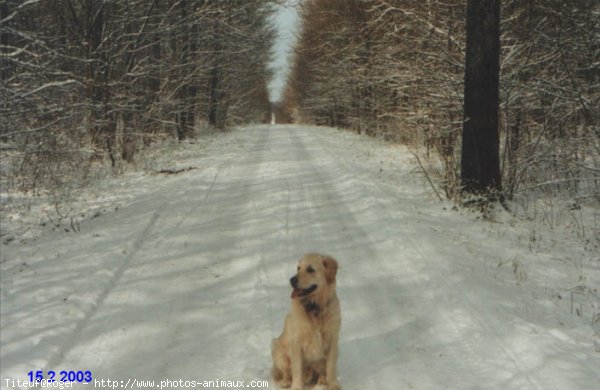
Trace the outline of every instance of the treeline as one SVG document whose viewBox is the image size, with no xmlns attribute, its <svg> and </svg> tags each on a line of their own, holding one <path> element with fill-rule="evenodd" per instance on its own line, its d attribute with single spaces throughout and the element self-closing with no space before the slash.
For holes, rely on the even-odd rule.
<svg viewBox="0 0 600 390">
<path fill-rule="evenodd" d="M 267 14 L 272 11 L 272 0 L 125 0 L 113 1 L 81 0 L 29 1 L 1 0 L 0 5 L 0 139 L 3 150 L 13 157 L 9 161 L 12 178 L 19 177 L 20 187 L 26 189 L 60 184 L 67 171 L 80 173 L 95 160 L 104 159 L 112 165 L 133 161 L 137 150 L 158 138 L 186 139 L 193 136 L 198 128 L 209 127 L 222 128 L 244 122 L 262 121 L 269 111 L 267 84 L 269 76 L 266 70 L 274 33 L 267 23 Z"/>
<path fill-rule="evenodd" d="M 413 144 L 429 155 L 440 156 L 444 170 L 443 189 L 449 198 L 460 194 L 460 137 L 463 126 L 463 98 L 465 67 L 465 48 L 466 2 L 455 0 L 306 0 L 302 9 L 302 30 L 289 83 L 285 94 L 284 109 L 296 121 L 347 128 L 374 136 Z M 500 155 L 504 196 L 510 198 L 521 191 L 560 192 L 578 200 L 600 200 L 600 6 L 596 0 L 502 0 L 501 4 Z"/>
</svg>

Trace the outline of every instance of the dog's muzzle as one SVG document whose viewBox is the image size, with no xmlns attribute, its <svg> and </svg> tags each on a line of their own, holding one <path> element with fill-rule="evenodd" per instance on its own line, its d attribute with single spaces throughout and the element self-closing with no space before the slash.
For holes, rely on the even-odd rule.
<svg viewBox="0 0 600 390">
<path fill-rule="evenodd" d="M 311 285 L 311 286 L 305 289 L 302 289 L 298 288 L 298 280 L 297 276 L 295 276 L 290 279 L 290 283 L 293 289 L 292 291 L 291 298 L 303 297 L 308 295 L 315 291 L 317 289 L 317 285 L 315 284 Z"/>
</svg>

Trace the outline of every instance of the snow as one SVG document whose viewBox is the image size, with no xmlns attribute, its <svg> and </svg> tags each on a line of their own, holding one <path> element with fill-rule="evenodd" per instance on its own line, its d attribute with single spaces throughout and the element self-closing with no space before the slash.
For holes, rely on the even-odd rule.
<svg viewBox="0 0 600 390">
<path fill-rule="evenodd" d="M 5 378 L 26 380 L 29 371 L 91 371 L 94 379 L 122 380 L 123 387 L 133 380 L 213 380 L 270 381 L 270 340 L 280 334 L 289 304 L 289 280 L 302 253 L 317 251 L 331 254 L 339 261 L 338 290 L 342 308 L 342 331 L 340 337 L 339 378 L 344 389 L 597 389 L 600 382 L 600 259 L 596 247 L 584 246 L 566 232 L 513 218 L 498 211 L 498 219 L 488 220 L 435 199 L 407 148 L 332 129 L 289 125 L 245 127 L 206 142 L 186 145 L 169 168 L 197 168 L 172 175 L 137 172 L 103 181 L 85 196 L 79 207 L 106 207 L 104 213 L 79 220 L 79 232 L 48 229 L 3 243 L 1 265 L 1 389 L 14 388 Z"/>
</svg>

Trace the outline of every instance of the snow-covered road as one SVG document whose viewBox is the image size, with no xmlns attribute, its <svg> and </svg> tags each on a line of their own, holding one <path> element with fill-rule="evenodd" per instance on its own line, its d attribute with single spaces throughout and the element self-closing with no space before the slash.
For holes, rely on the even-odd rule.
<svg viewBox="0 0 600 390">
<path fill-rule="evenodd" d="M 339 261 L 338 290 L 343 312 L 338 369 L 343 389 L 597 389 L 600 382 L 600 355 L 593 347 L 592 313 L 579 317 L 570 313 L 566 300 L 552 295 L 554 281 L 577 277 L 580 269 L 560 263 L 544 269 L 548 275 L 522 271 L 533 256 L 526 243 L 517 244 L 510 225 L 484 222 L 431 200 L 405 148 L 391 147 L 387 155 L 372 156 L 367 146 L 377 142 L 331 129 L 294 126 L 256 127 L 243 128 L 227 135 L 210 147 L 208 152 L 184 163 L 199 168 L 170 176 L 150 176 L 133 184 L 144 187 L 138 196 L 117 211 L 83 222 L 79 234 L 52 232 L 26 244 L 12 243 L 2 248 L 2 389 L 13 388 L 5 378 L 26 379 L 29 371 L 90 371 L 94 379 L 124 380 L 244 380 L 245 384 L 270 379 L 270 339 L 279 335 L 289 303 L 289 280 L 302 253 L 315 251 L 331 254 Z M 599 263 L 584 262 L 587 284 L 597 288 L 600 275 Z"/>
</svg>

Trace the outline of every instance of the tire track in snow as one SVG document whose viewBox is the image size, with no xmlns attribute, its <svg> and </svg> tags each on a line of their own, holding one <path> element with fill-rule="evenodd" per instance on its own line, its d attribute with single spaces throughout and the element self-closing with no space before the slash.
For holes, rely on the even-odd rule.
<svg viewBox="0 0 600 390">
<path fill-rule="evenodd" d="M 69 336 L 60 336 L 67 341 L 59 343 L 56 347 L 56 352 L 48 358 L 43 370 L 47 371 L 59 366 L 64 360 L 67 355 L 77 344 L 81 338 L 81 334 L 95 315 L 101 308 L 106 299 L 119 283 L 124 273 L 125 273 L 140 250 L 152 234 L 153 229 L 165 210 L 171 203 L 166 201 L 159 204 L 151 215 L 148 221 L 140 233 L 136 235 L 124 258 L 120 263 L 94 301 L 91 309 L 84 311 L 83 318 L 77 321 Z M 210 192 L 218 178 L 220 172 L 224 165 L 230 162 L 235 156 L 232 155 L 217 165 L 215 173 L 203 198 L 196 203 L 190 212 L 184 213 L 182 217 L 171 230 L 176 230 L 194 211 L 200 207 Z M 96 351 L 100 361 L 104 360 L 102 355 L 107 355 L 110 351 Z M 185 193 L 187 194 L 196 189 L 189 186 Z"/>
<path fill-rule="evenodd" d="M 84 313 L 84 317 L 76 323 L 76 325 L 70 336 L 65 343 L 59 345 L 56 354 L 48 359 L 46 366 L 44 367 L 44 371 L 51 370 L 59 366 L 62 361 L 71 348 L 78 342 L 78 336 L 88 324 L 90 320 L 102 305 L 106 298 L 118 283 L 132 259 L 133 259 L 160 217 L 165 204 L 161 204 L 158 208 L 152 215 L 142 231 L 138 234 L 134 240 L 130 250 L 113 274 L 104 289 L 100 292 L 91 309 Z"/>
<path fill-rule="evenodd" d="M 476 323 L 476 326 L 481 329 L 483 337 L 491 336 L 497 346 L 507 359 L 512 365 L 515 371 L 519 373 L 527 382 L 529 389 L 533 389 L 544 390 L 548 389 L 547 385 L 543 385 L 535 378 L 527 372 L 522 369 L 525 365 L 509 348 L 504 342 L 494 327 L 488 325 L 490 321 L 484 321 L 476 309 L 468 294 L 464 294 L 463 300 L 454 301 L 457 305 L 462 307 Z M 472 334 L 465 338 L 463 337 L 462 347 L 466 348 L 472 353 L 467 356 L 474 358 L 473 362 L 478 363 L 485 361 L 485 357 L 473 351 L 476 350 L 470 341 Z M 429 258 L 424 252 L 421 245 L 417 244 L 411 236 L 406 234 L 412 245 L 420 255 L 420 259 L 430 264 L 429 268 L 436 271 L 439 269 L 435 264 L 431 264 Z M 458 325 L 465 322 L 454 313 L 446 311 L 450 320 L 449 323 L 453 325 L 454 332 L 458 335 L 464 334 L 461 330 L 462 326 Z M 450 283 L 446 275 L 437 271 L 437 279 L 442 280 L 448 290 L 454 289 L 454 285 Z M 403 232 L 408 233 L 406 227 Z"/>
<path fill-rule="evenodd" d="M 210 302 L 214 299 L 227 300 L 215 292 L 227 288 L 210 277 L 225 279 L 230 270 L 239 266 L 235 253 L 235 239 L 242 237 L 239 231 L 247 214 L 245 209 L 251 198 L 251 191 L 245 189 L 254 185 L 247 178 L 252 178 L 256 165 L 260 163 L 264 135 L 252 140 L 251 146 L 240 160 L 239 150 L 231 153 L 221 165 L 200 200 L 194 200 L 193 193 L 196 189 L 194 175 L 190 174 L 191 183 L 184 194 L 167 203 L 161 234 L 155 235 L 158 251 L 153 251 L 149 248 L 144 251 L 156 252 L 152 262 L 138 266 L 127 273 L 129 282 L 117 294 L 113 294 L 112 305 L 118 304 L 132 294 L 152 288 L 148 285 L 156 278 L 155 274 L 165 273 L 169 267 L 164 261 L 171 262 L 176 266 L 180 262 L 181 250 L 179 237 L 188 234 L 192 248 L 201 249 L 196 255 L 198 265 L 187 271 L 185 275 L 168 277 L 157 282 L 174 284 L 170 292 L 173 297 L 165 312 L 144 314 L 144 320 L 155 328 L 160 338 L 146 345 L 143 349 L 160 350 L 164 363 L 157 362 L 141 369 L 149 379 L 185 377 L 191 374 L 176 356 L 183 355 L 198 356 L 204 347 L 211 349 L 209 342 L 203 342 L 204 333 L 195 334 L 207 323 L 215 321 L 221 314 L 215 314 L 216 307 Z M 199 232 L 223 229 L 234 241 L 221 246 L 218 235 L 212 234 L 204 246 L 194 240 L 193 230 Z M 126 356 L 138 356 L 141 351 L 128 351 L 109 338 L 106 345 L 94 344 L 106 354 L 110 353 Z M 202 290 L 190 289 L 196 276 L 204 277 L 200 283 L 215 281 Z M 99 367 L 98 371 L 111 372 L 120 368 L 117 362 L 111 361 Z M 243 345 L 227 349 L 228 356 L 234 361 L 239 354 Z M 187 319 L 200 313 L 206 313 L 194 327 Z M 197 345 L 190 345 L 189 340 L 197 337 Z M 78 361 L 78 355 L 74 354 L 69 361 Z M 131 357 L 125 359 L 125 361 L 138 360 Z M 193 203 L 187 207 L 184 200 Z M 229 145 L 233 150 L 238 145 Z M 199 233 L 198 238 L 207 238 Z M 245 138 L 243 134 L 237 137 Z M 205 307 L 200 311 L 199 306 Z M 192 194 L 186 198 L 188 192 Z M 197 212 L 202 208 L 202 213 Z"/>
<path fill-rule="evenodd" d="M 549 388 L 541 385 L 539 381 L 520 367 L 527 366 L 507 346 L 494 328 L 488 325 L 489 321 L 484 321 L 477 311 L 468 294 L 464 294 L 464 299 L 453 302 L 460 306 L 475 320 L 477 325 L 482 331 L 483 337 L 489 335 L 513 367 L 527 382 L 529 388 L 541 390 Z M 443 282 L 447 291 L 451 291 L 455 288 L 445 273 L 441 272 L 439 267 L 430 260 L 435 254 L 427 254 L 422 245 L 416 242 L 413 231 L 408 230 L 406 224 L 400 223 L 393 219 L 386 205 L 371 190 L 370 192 L 373 201 L 384 212 L 382 218 L 390 220 L 402 233 L 402 238 L 407 239 L 422 262 L 428 264 L 427 269 L 437 277 L 434 278 Z M 394 199 L 400 202 L 407 202 L 397 194 L 392 194 L 378 183 L 367 176 L 358 177 L 354 170 L 343 157 L 338 160 L 354 178 L 358 185 L 366 186 L 367 182 L 380 193 L 384 195 L 384 199 Z M 462 337 L 461 348 L 465 348 L 472 353 L 456 355 L 456 359 L 464 359 L 470 357 L 475 357 L 471 360 L 475 367 L 481 365 L 482 358 L 478 358 L 478 354 L 473 352 L 476 350 L 469 337 Z M 449 319 L 448 323 L 452 325 L 452 332 L 459 337 L 463 335 L 461 323 L 465 321 L 457 317 L 454 313 L 441 309 L 436 312 L 443 313 Z M 404 248 L 394 239 L 393 244 L 400 253 Z M 322 144 L 327 145 L 332 148 L 327 139 L 319 135 Z M 432 300 L 431 304 L 438 306 L 438 302 Z"/>
</svg>

